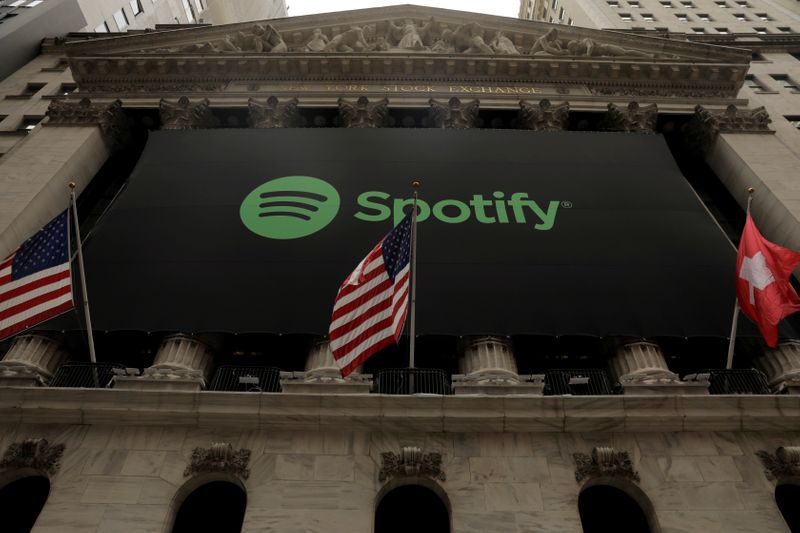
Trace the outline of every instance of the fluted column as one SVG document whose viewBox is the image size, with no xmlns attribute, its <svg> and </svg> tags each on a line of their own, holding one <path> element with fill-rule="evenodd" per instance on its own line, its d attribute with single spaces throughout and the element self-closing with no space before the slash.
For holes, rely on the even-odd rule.
<svg viewBox="0 0 800 533">
<path fill-rule="evenodd" d="M 800 340 L 789 340 L 778 345 L 776 349 L 767 349 L 762 357 L 755 360 L 755 366 L 766 374 L 771 387 L 778 390 L 782 390 L 788 388 L 791 393 L 800 393 Z"/>
<path fill-rule="evenodd" d="M 66 361 L 68 354 L 60 348 L 59 343 L 48 337 L 36 334 L 17 336 L 9 350 L 0 362 L 0 384 L 19 386 L 30 386 L 48 381 L 62 364 Z"/>
<path fill-rule="evenodd" d="M 184 334 L 176 334 L 165 337 L 155 357 L 153 365 L 145 370 L 141 375 L 116 375 L 114 388 L 120 389 L 155 390 L 186 390 L 193 391 L 200 390 L 206 386 L 210 380 L 214 362 L 212 348 L 207 344 L 192 336 Z"/>
<path fill-rule="evenodd" d="M 304 372 L 283 372 L 281 382 L 283 391 L 289 393 L 345 393 L 349 394 L 358 393 L 368 393 L 370 389 L 372 376 L 359 373 L 363 367 L 358 368 L 346 378 L 342 378 L 339 368 L 336 364 L 327 339 L 319 339 L 313 344 L 308 353 Z"/>
<path fill-rule="evenodd" d="M 659 345 L 652 342 L 639 341 L 622 344 L 608 363 L 612 374 L 622 387 L 625 394 L 708 394 L 708 380 L 697 380 L 689 382 L 681 381 L 679 376 L 670 370 Z"/>
<path fill-rule="evenodd" d="M 459 369 L 462 374 L 479 380 L 483 379 L 494 381 L 502 380 L 512 383 L 519 383 L 519 377 L 511 343 L 509 339 L 491 336 L 479 336 L 477 337 L 468 337 L 465 341 L 464 351 L 459 361 Z"/>
</svg>

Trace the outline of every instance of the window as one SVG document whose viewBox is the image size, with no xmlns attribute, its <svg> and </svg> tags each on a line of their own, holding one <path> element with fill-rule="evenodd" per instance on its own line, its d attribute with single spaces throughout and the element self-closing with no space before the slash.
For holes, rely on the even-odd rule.
<svg viewBox="0 0 800 533">
<path fill-rule="evenodd" d="M 765 60 L 764 56 L 760 53 L 756 52 L 751 52 L 751 61 L 765 61 Z"/>
<path fill-rule="evenodd" d="M 564 7 L 562 7 L 560 8 L 559 19 L 563 21 L 564 19 L 565 11 Z"/>
<path fill-rule="evenodd" d="M 800 495 L 800 486 L 793 484 L 779 484 L 775 490 L 775 500 L 782 515 L 790 531 L 800 531 L 800 514 L 796 505 L 797 499 Z"/>
<path fill-rule="evenodd" d="M 785 116 L 784 118 L 788 121 L 789 121 L 792 126 L 797 129 L 800 129 L 800 116 Z"/>
<path fill-rule="evenodd" d="M 128 27 L 129 23 L 127 16 L 124 11 L 124 9 L 120 9 L 119 11 L 115 12 L 113 16 L 117 25 L 118 29 L 121 31 Z"/>
<path fill-rule="evenodd" d="M 767 32 L 766 28 L 760 27 L 758 28 L 754 28 L 754 31 L 758 34 L 767 34 Z"/>
<path fill-rule="evenodd" d="M 94 30 L 97 33 L 109 33 L 110 31 L 108 24 L 104 21 L 103 23 L 97 26 Z"/>
<path fill-rule="evenodd" d="M 717 7 L 725 9 L 730 7 L 729 6 L 726 1 L 718 1 L 714 3 L 716 3 Z"/>
<path fill-rule="evenodd" d="M 692 28 L 693 33 L 698 34 L 703 34 L 705 33 L 705 29 L 703 28 Z"/>
<path fill-rule="evenodd" d="M 633 9 L 637 9 L 640 8 L 640 5 L 638 1 L 629 1 L 628 3 L 629 7 Z"/>
<path fill-rule="evenodd" d="M 569 17 L 567 24 L 571 26 L 573 25 L 573 20 L 570 18 Z"/>
<path fill-rule="evenodd" d="M 690 1 L 682 1 L 681 4 L 684 8 L 690 9 L 694 9 L 695 8 L 694 4 Z"/>
<path fill-rule="evenodd" d="M 184 533 L 200 531 L 241 531 L 246 509 L 247 496 L 243 489 L 233 483 L 226 481 L 211 481 L 199 487 L 190 493 L 181 504 L 177 512 L 171 533 Z"/>
<path fill-rule="evenodd" d="M 34 116 L 25 116 L 16 129 L 20 132 L 28 133 L 34 129 L 41 121 L 44 117 Z"/>
<path fill-rule="evenodd" d="M 764 92 L 768 89 L 753 75 L 748 74 L 745 78 L 745 85 L 750 89 L 756 92 Z"/>
<path fill-rule="evenodd" d="M 679 21 L 684 22 L 688 22 L 689 20 L 688 16 L 685 14 L 676 14 L 675 16 Z"/>
<path fill-rule="evenodd" d="M 718 34 L 728 34 L 729 32 L 730 31 L 726 28 L 715 28 Z"/>
<path fill-rule="evenodd" d="M 195 21 L 195 17 L 193 9 L 191 5 L 188 0 L 182 0 L 182 3 L 189 23 L 194 23 Z"/>
<path fill-rule="evenodd" d="M 3 531 L 31 531 L 38 517 L 48 498 L 50 491 L 50 482 L 47 477 L 39 476 L 21 477 L 0 488 L 0 511 L 3 517 Z"/>
<path fill-rule="evenodd" d="M 736 14 L 732 15 L 736 18 L 737 21 L 748 21 L 747 17 L 743 14 L 739 13 L 740 14 Z"/>
<path fill-rule="evenodd" d="M 62 96 L 67 96 L 77 90 L 77 85 L 74 83 L 62 83 L 57 94 L 57 95 Z"/>
<path fill-rule="evenodd" d="M 137 16 L 143 12 L 143 9 L 140 0 L 130 0 L 129 5 L 130 3 L 131 10 L 134 16 Z"/>
<path fill-rule="evenodd" d="M 551 7 L 554 11 L 555 10 L 558 3 L 558 0 L 552 0 Z"/>
<path fill-rule="evenodd" d="M 785 74 L 774 74 L 770 76 L 775 80 L 779 82 L 783 88 L 793 91 L 797 91 L 800 92 L 800 85 Z"/>
<path fill-rule="evenodd" d="M 761 20 L 764 21 L 770 21 L 772 20 L 767 14 L 763 13 L 757 13 L 756 16 L 757 17 Z"/>
<path fill-rule="evenodd" d="M 45 87 L 45 83 L 27 83 L 20 96 L 24 96 L 31 97 L 34 95 L 40 90 Z"/>
<path fill-rule="evenodd" d="M 655 19 L 652 14 L 642 14 L 642 20 L 646 22 L 653 22 L 656 20 Z"/>
<path fill-rule="evenodd" d="M 711 20 L 710 16 L 707 14 L 697 14 L 698 20 L 705 22 L 710 22 Z"/>
<path fill-rule="evenodd" d="M 619 8 L 619 2 L 616 0 L 608 0 L 607 3 L 609 7 L 614 8 Z"/>
<path fill-rule="evenodd" d="M 747 1 L 745 0 L 737 0 L 737 2 L 736 2 L 739 7 L 748 8 L 750 7 Z"/>
<path fill-rule="evenodd" d="M 783 33 L 791 33 L 791 28 L 787 27 L 778 27 L 777 30 Z"/>
<path fill-rule="evenodd" d="M 632 16 L 628 13 L 620 13 L 619 15 L 622 21 L 624 21 L 629 22 L 633 20 Z"/>
<path fill-rule="evenodd" d="M 652 529 L 647 515 L 654 515 L 652 505 L 644 494 L 640 492 L 639 500 L 644 500 L 645 510 L 628 492 L 612 486 L 600 484 L 588 487 L 581 492 L 578 499 L 579 514 L 584 533 L 597 533 L 611 531 L 621 531 L 641 533 L 650 533 Z"/>
<path fill-rule="evenodd" d="M 662 7 L 666 9 L 670 9 L 674 7 L 672 3 L 672 2 L 667 1 L 665 2 L 661 2 Z"/>
<path fill-rule="evenodd" d="M 410 484 L 396 487 L 388 492 L 379 500 L 375 510 L 374 533 L 392 533 L 402 531 L 418 531 L 422 529 L 427 532 L 436 533 L 447 533 L 451 531 L 451 527 L 448 506 L 441 496 L 431 489 L 421 485 Z M 425 516 L 424 528 L 421 528 L 419 517 Z M 409 513 L 408 509 L 415 509 L 414 513 Z"/>
</svg>

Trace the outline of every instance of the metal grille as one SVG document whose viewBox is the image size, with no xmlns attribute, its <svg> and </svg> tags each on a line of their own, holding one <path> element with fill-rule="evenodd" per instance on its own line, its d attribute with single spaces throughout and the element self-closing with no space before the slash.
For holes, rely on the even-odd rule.
<svg viewBox="0 0 800 533">
<path fill-rule="evenodd" d="M 74 362 L 67 362 L 59 368 L 49 384 L 50 387 L 93 388 L 106 388 L 111 387 L 112 381 L 114 374 L 113 369 L 125 369 L 125 365 L 114 363 L 96 363 Z"/>
<path fill-rule="evenodd" d="M 451 376 L 443 370 L 435 369 L 403 368 L 405 369 L 386 369 L 377 371 L 374 375 L 374 392 L 380 394 L 408 395 L 413 394 L 428 394 L 447 395 L 452 394 L 451 383 Z"/>
<path fill-rule="evenodd" d="M 281 392 L 280 377 L 280 369 L 275 367 L 231 366 L 226 365 L 218 368 L 208 390 L 217 391 L 260 392 Z"/>
<path fill-rule="evenodd" d="M 703 371 L 709 374 L 709 379 L 710 383 L 709 390 L 709 394 L 771 394 L 767 379 L 763 373 L 755 369 L 713 369 Z"/>
<path fill-rule="evenodd" d="M 605 372 L 599 369 L 556 369 L 544 371 L 545 379 L 544 395 L 609 395 L 613 394 L 610 382 Z"/>
</svg>

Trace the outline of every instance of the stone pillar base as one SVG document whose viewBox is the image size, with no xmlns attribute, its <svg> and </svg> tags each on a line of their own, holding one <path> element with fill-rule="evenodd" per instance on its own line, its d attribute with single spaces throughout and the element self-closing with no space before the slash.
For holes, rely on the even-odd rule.
<svg viewBox="0 0 800 533">
<path fill-rule="evenodd" d="M 485 373 L 467 375 L 461 374 L 452 376 L 454 395 L 515 396 L 519 395 L 532 396 L 542 396 L 544 387 L 544 374 L 518 376 L 519 380 L 515 382 L 509 381 L 504 373 L 495 379 Z"/>
<path fill-rule="evenodd" d="M 127 390 L 142 390 L 151 391 L 155 390 L 166 391 L 176 391 L 197 392 L 203 390 L 205 384 L 202 371 L 196 370 L 156 369 L 151 367 L 146 369 L 140 376 L 138 369 L 126 369 L 115 372 L 113 388 Z"/>
<path fill-rule="evenodd" d="M 36 371 L 25 365 L 7 365 L 0 366 L 0 387 L 35 387 L 44 385 L 44 381 L 40 375 Z"/>
<path fill-rule="evenodd" d="M 371 374 L 352 374 L 346 378 L 342 378 L 338 375 L 322 376 L 317 372 L 281 372 L 281 388 L 283 393 L 295 394 L 369 394 L 371 390 L 373 381 Z"/>
</svg>

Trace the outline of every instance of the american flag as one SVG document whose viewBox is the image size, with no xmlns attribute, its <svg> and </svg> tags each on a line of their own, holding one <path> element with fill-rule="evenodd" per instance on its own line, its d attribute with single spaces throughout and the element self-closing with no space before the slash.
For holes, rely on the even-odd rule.
<svg viewBox="0 0 800 533">
<path fill-rule="evenodd" d="M 347 376 L 373 354 L 397 341 L 403 329 L 408 305 L 411 246 L 411 214 L 408 214 L 394 229 L 381 240 L 346 279 L 339 290 L 334 307 L 329 330 L 329 342 L 335 360 L 343 377 Z"/>
<path fill-rule="evenodd" d="M 0 263 L 0 340 L 10 337 L 26 329 L 73 308 L 68 242 L 68 212 L 64 211 Z"/>
</svg>

